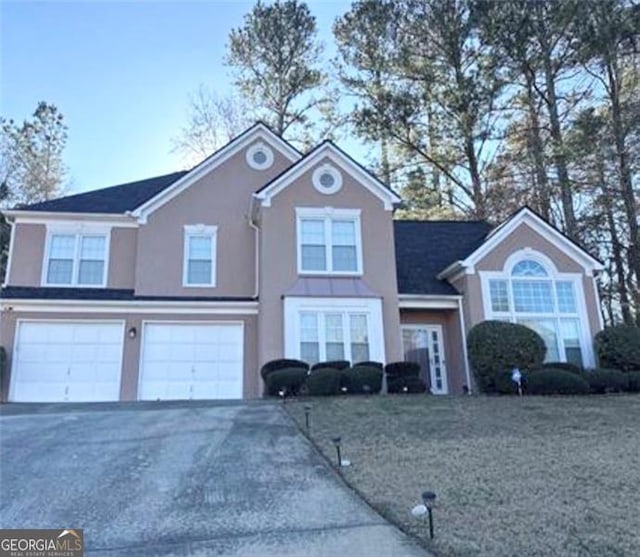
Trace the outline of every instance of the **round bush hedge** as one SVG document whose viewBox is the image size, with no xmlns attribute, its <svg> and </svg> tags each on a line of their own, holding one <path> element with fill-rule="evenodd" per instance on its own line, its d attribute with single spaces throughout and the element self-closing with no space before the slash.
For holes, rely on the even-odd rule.
<svg viewBox="0 0 640 557">
<path fill-rule="evenodd" d="M 575 364 L 568 362 L 546 362 L 541 365 L 539 369 L 559 369 L 573 373 L 581 376 L 584 372 L 583 368 Z"/>
<path fill-rule="evenodd" d="M 605 368 L 618 369 L 625 372 L 632 371 L 640 371 L 640 328 L 626 325 L 620 325 L 621 326 L 608 327 L 596 334 L 594 342 L 599 361 L 601 367 Z"/>
<path fill-rule="evenodd" d="M 279 369 L 269 372 L 265 380 L 268 396 L 278 396 L 282 390 L 286 396 L 297 396 L 307 379 L 308 371 L 305 367 L 293 367 L 291 368 Z"/>
<path fill-rule="evenodd" d="M 536 395 L 575 395 L 588 394 L 590 391 L 590 385 L 584 378 L 568 371 L 557 369 L 545 369 L 534 372 L 528 375 L 526 385 L 526 393 Z"/>
<path fill-rule="evenodd" d="M 338 360 L 334 361 L 318 362 L 311 367 L 311 371 L 330 368 L 328 369 L 347 370 L 351 365 L 349 361 L 343 360 Z"/>
<path fill-rule="evenodd" d="M 625 374 L 618 370 L 606 369 L 596 369 L 585 372 L 583 376 L 589 384 L 592 393 L 597 394 L 601 394 L 618 392 L 622 392 L 628 389 L 628 379 Z"/>
<path fill-rule="evenodd" d="M 388 376 L 387 383 L 387 387 L 388 393 L 395 394 L 414 394 L 423 393 L 427 390 L 425 382 L 420 377 L 412 376 L 401 376 L 394 375 Z"/>
<path fill-rule="evenodd" d="M 343 385 L 346 387 L 349 394 L 377 394 L 381 391 L 382 385 L 383 373 L 380 368 L 370 366 L 358 365 L 346 371 L 343 376 Z"/>
<path fill-rule="evenodd" d="M 382 362 L 370 361 L 361 361 L 363 362 L 358 362 L 354 364 L 353 365 L 354 369 L 356 367 L 373 367 L 382 370 L 384 369 L 384 365 Z"/>
<path fill-rule="evenodd" d="M 313 371 L 306 377 L 306 390 L 308 395 L 313 396 L 331 396 L 338 395 L 344 380 L 345 372 L 341 370 L 333 368 L 321 368 Z"/>
<path fill-rule="evenodd" d="M 634 393 L 640 393 L 640 371 L 633 371 L 626 374 L 627 380 L 627 384 L 626 388 L 627 392 Z"/>
<path fill-rule="evenodd" d="M 384 369 L 385 373 L 389 376 L 400 377 L 419 377 L 420 373 L 420 365 L 414 362 L 393 362 L 386 365 Z"/>
<path fill-rule="evenodd" d="M 268 362 L 263 365 L 260 371 L 261 377 L 265 380 L 268 375 L 273 372 L 279 370 L 291 368 L 298 368 L 308 370 L 309 368 L 309 364 L 303 361 L 294 359 L 276 359 Z"/>
<path fill-rule="evenodd" d="M 515 366 L 523 372 L 541 365 L 545 357 L 546 349 L 544 342 L 538 333 L 522 325 L 499 321 L 484 321 L 474 326 L 470 331 L 467 338 L 467 342 L 469 361 L 474 373 L 479 389 L 486 393 L 496 392 L 495 380 L 498 372 L 511 371 Z"/>
</svg>

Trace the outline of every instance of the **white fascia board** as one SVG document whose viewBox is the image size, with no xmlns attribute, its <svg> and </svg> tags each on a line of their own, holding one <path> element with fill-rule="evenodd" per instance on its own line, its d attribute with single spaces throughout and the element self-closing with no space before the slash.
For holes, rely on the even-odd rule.
<svg viewBox="0 0 640 557">
<path fill-rule="evenodd" d="M 208 315 L 258 315 L 259 302 L 217 302 L 195 301 L 130 301 L 108 300 L 62 300 L 40 299 L 0 299 L 0 311 L 5 312 L 80 313 L 109 313 L 126 314 L 149 313 L 157 314 Z"/>
<path fill-rule="evenodd" d="M 342 153 L 332 143 L 326 143 L 300 163 L 293 166 L 262 191 L 255 195 L 262 202 L 262 206 L 269 207 L 271 203 L 271 199 L 307 171 L 321 159 L 326 157 L 345 171 L 374 195 L 383 202 L 386 210 L 393 210 L 394 205 L 401 203 L 401 198 L 375 178 L 361 168 Z"/>
<path fill-rule="evenodd" d="M 457 309 L 462 298 L 462 295 L 407 295 L 400 294 L 398 305 L 400 309 Z"/>
<path fill-rule="evenodd" d="M 229 159 L 250 144 L 257 140 L 261 140 L 266 142 L 293 163 L 297 161 L 303 156 L 262 124 L 258 124 L 252 129 L 239 136 L 224 147 L 195 167 L 182 177 L 130 213 L 139 220 L 142 224 L 146 223 L 148 215 L 172 200 L 186 189 Z"/>
<path fill-rule="evenodd" d="M 589 277 L 595 271 L 603 270 L 603 265 L 584 250 L 572 242 L 553 227 L 527 208 L 524 209 L 493 231 L 482 245 L 460 263 L 465 268 L 472 267 L 483 257 L 492 250 L 521 224 L 526 224 L 541 236 L 581 265 Z"/>
<path fill-rule="evenodd" d="M 463 269 L 463 262 L 459 260 L 454 262 L 448 266 L 435 277 L 439 280 L 442 280 L 448 278 L 455 273 Z"/>
<path fill-rule="evenodd" d="M 77 225 L 80 223 L 95 224 L 109 227 L 132 228 L 136 228 L 139 226 L 137 220 L 129 215 L 125 214 L 95 213 L 48 212 L 40 211 L 7 210 L 2 213 L 12 222 L 19 224 L 36 224 L 70 226 Z"/>
</svg>

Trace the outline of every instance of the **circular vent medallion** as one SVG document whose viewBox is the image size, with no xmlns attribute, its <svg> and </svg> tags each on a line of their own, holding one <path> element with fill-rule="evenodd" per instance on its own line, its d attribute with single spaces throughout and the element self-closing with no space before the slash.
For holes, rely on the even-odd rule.
<svg viewBox="0 0 640 557">
<path fill-rule="evenodd" d="M 247 162 L 251 168 L 258 170 L 264 170 L 270 168 L 274 161 L 273 151 L 269 147 L 263 143 L 256 143 L 247 150 L 246 157 Z"/>
<path fill-rule="evenodd" d="M 324 194 L 329 195 L 335 193 L 341 189 L 342 185 L 342 176 L 339 170 L 331 164 L 324 164 L 316 169 L 313 173 L 312 180 L 315 189 Z"/>
</svg>

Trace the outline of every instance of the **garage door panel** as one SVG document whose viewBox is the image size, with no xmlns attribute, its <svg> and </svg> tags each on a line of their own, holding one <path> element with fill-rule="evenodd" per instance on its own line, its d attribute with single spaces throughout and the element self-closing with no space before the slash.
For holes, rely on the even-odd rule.
<svg viewBox="0 0 640 557">
<path fill-rule="evenodd" d="M 235 324 L 191 324 L 169 323 L 150 323 L 145 325 L 143 336 L 143 346 L 139 395 L 141 399 L 197 399 L 242 398 L 243 352 L 243 339 L 242 326 Z M 221 376 L 221 364 L 225 366 Z M 164 343 L 159 339 L 168 339 Z"/>
<path fill-rule="evenodd" d="M 119 399 L 120 379 L 122 365 L 123 325 L 121 322 L 18 322 L 12 379 L 11 401 L 56 402 L 67 401 L 72 402 L 110 401 Z"/>
</svg>

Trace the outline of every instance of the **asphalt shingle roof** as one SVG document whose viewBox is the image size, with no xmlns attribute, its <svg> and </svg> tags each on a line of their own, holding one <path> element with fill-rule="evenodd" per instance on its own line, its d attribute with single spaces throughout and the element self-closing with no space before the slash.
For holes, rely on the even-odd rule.
<svg viewBox="0 0 640 557">
<path fill-rule="evenodd" d="M 120 214 L 133 210 L 144 203 L 169 186 L 188 172 L 180 171 L 174 173 L 138 181 L 73 195 L 25 206 L 19 209 L 31 211 L 83 213 L 97 213 Z"/>
<path fill-rule="evenodd" d="M 448 282 L 437 279 L 437 275 L 452 263 L 465 258 L 481 245 L 492 228 L 488 223 L 481 221 L 394 221 L 397 274 L 399 294 L 420 294 L 441 295 L 458 294 Z"/>
</svg>

